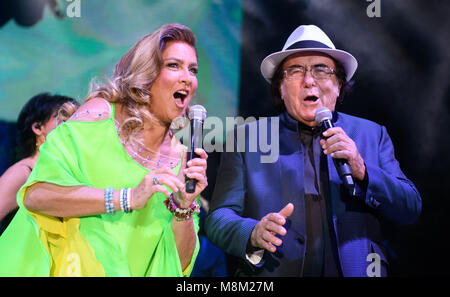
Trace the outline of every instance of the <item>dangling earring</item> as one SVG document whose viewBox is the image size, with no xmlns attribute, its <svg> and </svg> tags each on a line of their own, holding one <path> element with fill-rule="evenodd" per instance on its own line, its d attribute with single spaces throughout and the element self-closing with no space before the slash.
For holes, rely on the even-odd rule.
<svg viewBox="0 0 450 297">
<path fill-rule="evenodd" d="M 182 130 L 187 125 L 189 121 L 187 117 L 183 116 L 182 116 L 175 118 L 172 122 L 170 126 L 170 130 Z"/>
<path fill-rule="evenodd" d="M 181 130 L 189 124 L 189 119 L 188 115 L 189 111 L 189 106 L 187 106 L 183 115 L 178 117 L 173 120 L 170 126 L 170 130 Z"/>
<path fill-rule="evenodd" d="M 36 140 L 36 150 L 39 150 L 39 147 L 46 141 L 46 137 L 45 135 L 41 135 L 37 137 Z"/>
</svg>

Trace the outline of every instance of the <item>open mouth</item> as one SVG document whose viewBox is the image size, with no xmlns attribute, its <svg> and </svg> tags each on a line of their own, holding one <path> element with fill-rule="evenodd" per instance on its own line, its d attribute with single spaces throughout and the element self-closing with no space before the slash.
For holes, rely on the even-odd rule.
<svg viewBox="0 0 450 297">
<path fill-rule="evenodd" d="M 184 103 L 186 98 L 187 98 L 188 94 L 188 92 L 184 90 L 180 90 L 176 92 L 175 92 L 173 96 L 175 99 L 176 104 L 181 107 L 184 107 Z"/>
<path fill-rule="evenodd" d="M 307 96 L 304 100 L 304 101 L 313 102 L 314 102 L 316 101 L 320 98 L 314 95 L 310 95 L 312 96 Z"/>
</svg>

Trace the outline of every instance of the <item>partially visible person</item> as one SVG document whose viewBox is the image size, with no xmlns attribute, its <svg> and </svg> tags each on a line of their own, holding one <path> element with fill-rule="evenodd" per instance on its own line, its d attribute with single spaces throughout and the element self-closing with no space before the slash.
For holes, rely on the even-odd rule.
<svg viewBox="0 0 450 297">
<path fill-rule="evenodd" d="M 25 104 L 20 113 L 17 122 L 17 127 L 20 137 L 22 154 L 24 158 L 14 164 L 6 170 L 0 178 L 0 191 L 2 195 L 0 198 L 0 234 L 6 228 L 16 211 L 18 207 L 16 200 L 16 195 L 21 186 L 26 182 L 39 156 L 39 148 L 45 141 L 48 134 L 59 124 L 64 121 L 74 113 L 79 104 L 75 99 L 66 96 L 56 95 L 52 95 L 48 93 L 42 93 L 33 97 Z"/>
</svg>

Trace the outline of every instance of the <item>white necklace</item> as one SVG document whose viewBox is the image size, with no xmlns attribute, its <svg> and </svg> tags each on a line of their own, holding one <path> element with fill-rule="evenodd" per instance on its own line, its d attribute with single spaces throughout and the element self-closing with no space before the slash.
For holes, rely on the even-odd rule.
<svg viewBox="0 0 450 297">
<path fill-rule="evenodd" d="M 180 161 L 180 157 L 177 158 L 157 152 L 147 147 L 143 144 L 137 141 L 128 141 L 124 140 L 121 136 L 121 132 L 120 125 L 115 121 L 114 121 L 117 131 L 120 140 L 123 146 L 131 158 L 144 167 L 148 169 L 152 169 L 166 167 L 174 168 L 178 165 Z"/>
</svg>

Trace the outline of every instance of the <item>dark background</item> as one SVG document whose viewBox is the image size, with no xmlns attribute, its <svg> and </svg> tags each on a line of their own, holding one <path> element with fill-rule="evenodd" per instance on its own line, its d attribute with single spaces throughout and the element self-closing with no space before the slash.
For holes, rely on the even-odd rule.
<svg viewBox="0 0 450 297">
<path fill-rule="evenodd" d="M 243 14 L 240 98 L 239 114 L 243 116 L 273 116 L 269 85 L 259 72 L 261 61 L 270 53 L 280 51 L 291 32 L 298 26 L 304 24 L 315 24 L 327 33 L 337 48 L 348 51 L 357 58 L 359 65 L 354 78 L 355 84 L 352 92 L 337 109 L 343 112 L 371 120 L 385 126 L 393 141 L 397 158 L 405 175 L 414 182 L 423 199 L 423 209 L 419 220 L 412 225 L 390 228 L 387 233 L 393 256 L 391 260 L 391 276 L 436 276 L 449 275 L 447 234 L 449 234 L 450 160 L 449 154 L 450 140 L 448 129 L 450 125 L 450 50 L 450 1 L 431 1 L 381 0 L 381 18 L 368 18 L 366 10 L 370 2 L 361 0 L 327 1 L 310 0 L 273 1 L 243 0 Z"/>
</svg>

